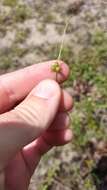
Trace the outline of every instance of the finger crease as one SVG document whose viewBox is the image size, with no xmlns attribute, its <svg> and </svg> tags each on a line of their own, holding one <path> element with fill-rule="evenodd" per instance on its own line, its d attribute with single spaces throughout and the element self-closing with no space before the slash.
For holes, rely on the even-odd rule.
<svg viewBox="0 0 107 190">
<path fill-rule="evenodd" d="M 24 154 L 22 149 L 21 153 L 23 160 L 27 169 L 27 171 L 30 178 L 31 175 L 31 171 L 28 163 L 24 155 Z"/>
<path fill-rule="evenodd" d="M 8 100 L 10 104 L 10 102 L 13 102 L 15 103 L 15 95 L 14 91 L 10 88 L 6 87 L 4 83 L 1 81 L 0 82 L 0 87 L 4 95 L 4 97 L 5 95 Z"/>
<path fill-rule="evenodd" d="M 52 148 L 52 145 L 48 143 L 45 137 L 46 136 L 42 136 L 42 139 L 46 147 L 45 146 L 45 151 L 41 151 L 39 147 L 39 149 L 41 154 L 43 154 L 48 151 L 48 150 Z"/>
</svg>

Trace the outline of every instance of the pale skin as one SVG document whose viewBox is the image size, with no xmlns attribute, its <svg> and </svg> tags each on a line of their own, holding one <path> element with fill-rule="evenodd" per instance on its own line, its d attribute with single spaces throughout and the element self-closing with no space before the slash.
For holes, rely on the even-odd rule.
<svg viewBox="0 0 107 190">
<path fill-rule="evenodd" d="M 65 63 L 61 62 L 61 72 L 57 76 L 58 83 L 54 82 L 56 77 L 55 73 L 51 71 L 51 66 L 56 61 L 50 61 L 48 62 L 40 63 L 15 72 L 3 75 L 0 78 L 0 164 L 1 178 L 0 183 L 1 187 L 0 189 L 13 190 L 28 190 L 28 188 L 32 174 L 33 174 L 43 154 L 49 151 L 52 147 L 57 146 L 63 145 L 71 141 L 72 137 L 72 133 L 69 128 L 69 119 L 68 114 L 64 111 L 68 111 L 72 109 L 73 103 L 72 99 L 66 91 L 61 89 L 59 83 L 61 83 L 67 79 L 69 74 L 69 68 Z M 42 99 L 37 97 L 33 97 L 33 93 L 34 89 L 42 80 L 44 82 L 44 87 L 46 83 L 53 85 L 54 90 L 53 94 L 54 100 L 50 100 L 52 101 L 51 108 L 52 109 L 48 108 L 51 103 L 46 100 L 42 102 Z M 38 89 L 36 89 L 36 93 L 38 93 Z M 45 124 L 41 124 L 44 123 L 40 120 L 43 120 Z M 2 176 L 5 176 L 3 181 Z M 48 78 L 49 80 L 44 80 Z M 46 113 L 47 115 L 43 114 Z"/>
</svg>

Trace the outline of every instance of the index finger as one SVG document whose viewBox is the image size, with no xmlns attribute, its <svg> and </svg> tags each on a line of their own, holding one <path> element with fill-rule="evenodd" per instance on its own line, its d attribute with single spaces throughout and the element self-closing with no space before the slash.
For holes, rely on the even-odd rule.
<svg viewBox="0 0 107 190">
<path fill-rule="evenodd" d="M 0 76 L 0 113 L 2 113 L 9 110 L 10 109 L 17 103 L 24 99 L 32 89 L 36 85 L 42 80 L 48 78 L 56 80 L 56 76 L 55 72 L 52 71 L 51 67 L 56 61 L 55 59 L 54 61 L 50 61 L 37 64 L 21 69 L 17 71 Z M 63 62 L 62 61 L 58 61 L 61 66 L 61 71 L 59 74 L 58 72 L 57 81 L 60 83 L 67 79 L 67 78 L 69 74 L 69 69 L 67 65 Z"/>
</svg>

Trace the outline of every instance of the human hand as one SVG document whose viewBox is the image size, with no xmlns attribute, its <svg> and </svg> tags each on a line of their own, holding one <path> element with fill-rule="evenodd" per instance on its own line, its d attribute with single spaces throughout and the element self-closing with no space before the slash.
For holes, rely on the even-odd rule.
<svg viewBox="0 0 107 190">
<path fill-rule="evenodd" d="M 72 108 L 72 100 L 70 96 L 63 90 L 61 90 L 60 86 L 55 81 L 55 73 L 52 72 L 50 68 L 54 61 L 50 61 L 50 62 L 34 65 L 18 71 L 8 74 L 4 75 L 0 77 L 0 100 L 2 100 L 0 103 L 0 161 L 0 165 L 1 177 L 4 173 L 5 181 L 3 185 L 1 178 L 1 189 L 16 190 L 27 190 L 29 185 L 30 179 L 42 155 L 52 148 L 54 146 L 62 145 L 67 143 L 71 140 L 72 134 L 68 127 L 69 123 L 69 119 L 65 111 Z M 67 79 L 69 72 L 68 66 L 61 61 L 61 72 L 57 78 L 59 83 Z"/>
</svg>

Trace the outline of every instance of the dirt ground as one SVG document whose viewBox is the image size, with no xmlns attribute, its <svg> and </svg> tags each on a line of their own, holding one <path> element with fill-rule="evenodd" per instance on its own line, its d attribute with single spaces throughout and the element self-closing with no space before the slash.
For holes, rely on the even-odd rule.
<svg viewBox="0 0 107 190">
<path fill-rule="evenodd" d="M 69 23 L 64 40 L 64 45 L 61 58 L 68 63 L 72 71 L 69 80 L 65 83 L 65 87 L 74 98 L 75 104 L 73 111 L 70 113 L 72 122 L 71 127 L 74 131 L 75 138 L 73 142 L 63 147 L 56 147 L 46 155 L 43 157 L 32 178 L 29 190 L 98 190 L 107 190 L 107 167 L 106 163 L 107 157 L 107 142 L 106 138 L 107 126 L 107 48 L 107 0 L 52 0 L 37 0 L 1 0 L 0 3 L 0 74 L 8 72 L 33 64 L 51 59 L 57 59 L 64 29 L 67 22 Z"/>
</svg>

